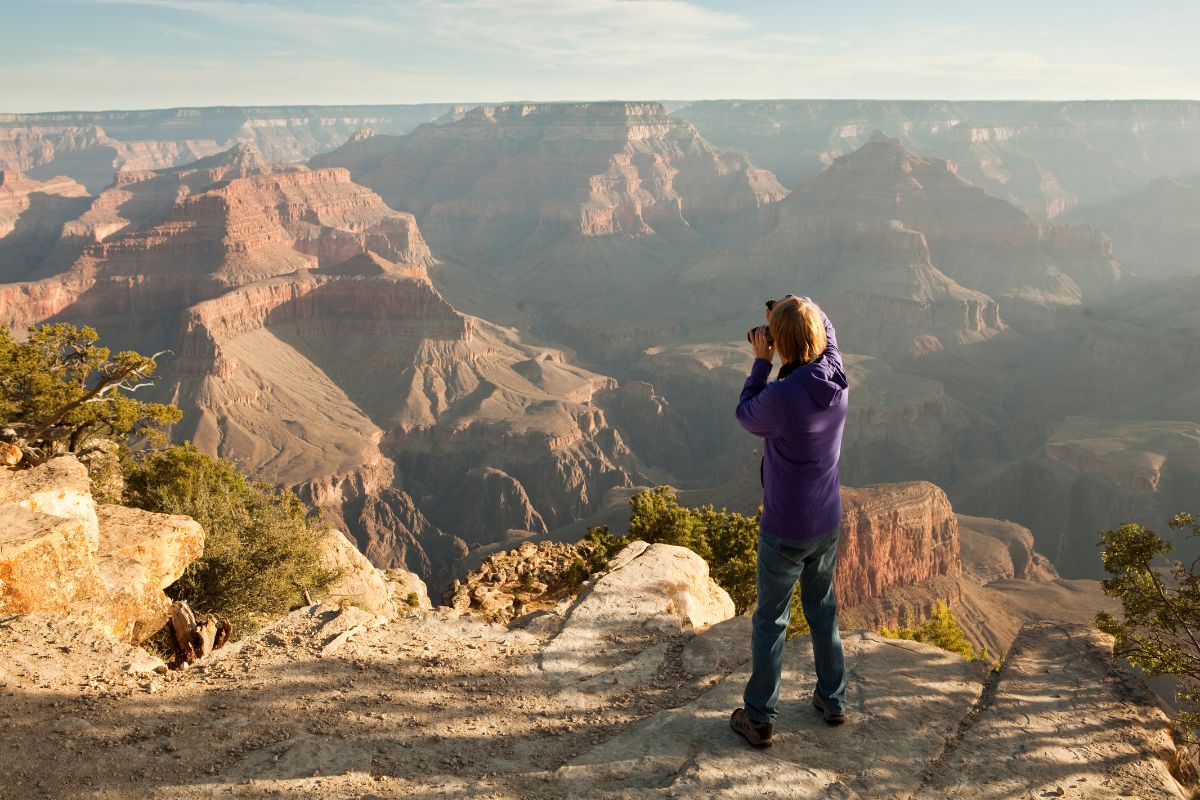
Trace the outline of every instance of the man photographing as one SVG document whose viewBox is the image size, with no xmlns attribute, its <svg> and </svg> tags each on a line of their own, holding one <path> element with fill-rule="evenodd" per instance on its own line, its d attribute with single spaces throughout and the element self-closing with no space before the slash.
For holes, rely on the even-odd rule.
<svg viewBox="0 0 1200 800">
<path fill-rule="evenodd" d="M 830 725 L 844 723 L 846 681 L 833 585 L 842 508 L 839 487 L 839 457 L 848 401 L 848 383 L 831 322 L 810 299 L 791 296 L 767 302 L 767 325 L 752 329 L 747 335 L 756 357 L 741 394 L 736 414 L 744 429 L 764 439 L 762 468 L 763 508 L 758 541 L 757 572 L 757 606 L 753 616 L 752 673 L 743 695 L 745 707 L 733 711 L 730 726 L 756 747 L 770 746 L 779 699 L 784 647 L 794 587 L 799 580 L 803 612 L 810 628 L 817 681 L 812 702 Z M 776 350 L 782 362 L 777 381 L 768 383 Z"/>
</svg>

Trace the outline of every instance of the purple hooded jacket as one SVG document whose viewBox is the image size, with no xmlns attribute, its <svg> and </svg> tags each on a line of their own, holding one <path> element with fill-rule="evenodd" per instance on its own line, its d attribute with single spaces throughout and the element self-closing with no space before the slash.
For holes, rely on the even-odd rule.
<svg viewBox="0 0 1200 800">
<path fill-rule="evenodd" d="M 738 421 L 748 432 L 765 439 L 762 471 L 763 507 L 760 529 L 782 539 L 804 540 L 826 534 L 840 524 L 842 510 L 839 483 L 839 463 L 842 435 L 848 407 L 848 382 L 836 341 L 834 329 L 826 315 L 824 322 L 828 340 L 826 351 L 812 363 L 794 368 L 789 364 L 781 368 L 779 380 L 768 384 L 772 362 L 756 358 L 742 391 L 736 413 Z"/>
</svg>

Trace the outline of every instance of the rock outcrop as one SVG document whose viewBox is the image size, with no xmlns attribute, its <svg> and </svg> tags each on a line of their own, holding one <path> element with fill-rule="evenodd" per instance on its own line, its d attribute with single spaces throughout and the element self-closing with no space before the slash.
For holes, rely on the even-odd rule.
<svg viewBox="0 0 1200 800">
<path fill-rule="evenodd" d="M 471 571 L 460 580 L 456 579 L 446 594 L 446 603 L 456 610 L 473 612 L 492 622 L 507 624 L 516 618 L 550 609 L 579 590 L 579 585 L 589 577 L 586 559 L 590 553 L 584 542 L 573 544 L 550 541 L 537 542 L 525 541 L 514 549 L 497 553 L 483 560 L 479 568 Z"/>
<path fill-rule="evenodd" d="M 645 651 L 660 635 L 699 632 L 734 615 L 734 605 L 728 594 L 710 579 L 706 562 L 687 548 L 636 541 L 627 546 L 610 562 L 604 574 L 584 589 L 564 613 L 561 628 L 546 645 L 540 656 L 540 668 L 560 682 L 579 681 L 630 661 L 629 654 Z"/>
<path fill-rule="evenodd" d="M 1023 628 L 997 676 L 991 681 L 975 715 L 958 731 L 924 780 L 925 796 L 1000 798 L 1022 794 L 1064 796 L 1070 791 L 1096 798 L 1137 796 L 1163 798 L 1192 797 L 1172 772 L 1183 776 L 1179 755 L 1160 705 L 1144 683 L 1113 658 L 1111 639 L 1086 626 L 1045 623 Z"/>
<path fill-rule="evenodd" d="M 1058 796 L 1186 798 L 1190 794 L 1169 769 L 1178 756 L 1163 712 L 1141 682 L 1112 662 L 1111 641 L 1082 627 L 1045 625 L 1026 628 L 999 673 L 988 677 L 973 664 L 926 645 L 857 633 L 844 638 L 847 660 L 855 677 L 847 690 L 851 725 L 831 731 L 807 701 L 814 681 L 808 642 L 798 638 L 785 648 L 784 688 L 795 700 L 783 708 L 770 758 L 764 760 L 728 729 L 728 713 L 739 705 L 749 670 L 744 665 L 690 704 L 658 713 L 568 762 L 554 774 L 568 797 L 652 797 L 667 792 L 676 797 L 699 797 L 991 798 Z"/>
<path fill-rule="evenodd" d="M 516 797 L 761 797 L 920 798 L 1046 796 L 1186 798 L 1195 779 L 1170 735 L 1168 719 L 1141 680 L 1112 657 L 1111 640 L 1082 625 L 1048 624 L 1025 627 L 998 671 L 927 645 L 848 630 L 843 633 L 848 671 L 848 723 L 831 729 L 811 707 L 813 676 L 810 643 L 802 636 L 786 643 L 780 713 L 770 753 L 750 749 L 727 725 L 749 675 L 749 624 L 710 582 L 702 560 L 681 548 L 635 543 L 578 597 L 514 630 L 448 609 L 413 611 L 389 619 L 355 607 L 319 604 L 298 609 L 188 670 L 146 674 L 161 665 L 76 622 L 34 614 L 0 618 L 0 689 L 5 695 L 6 786 L 18 797 L 52 784 L 59 792 L 100 791 L 122 800 L 162 793 L 186 795 L 251 784 L 254 791 L 349 797 L 488 793 Z"/>
<path fill-rule="evenodd" d="M 402 569 L 378 570 L 359 550 L 353 541 L 340 531 L 330 529 L 323 540 L 320 561 L 322 568 L 338 573 L 338 579 L 327 589 L 325 601 L 335 604 L 352 604 L 370 612 L 388 617 L 413 609 L 428 609 L 432 606 L 425 584 L 414 574 Z"/>
<path fill-rule="evenodd" d="M 166 620 L 170 601 L 163 592 L 203 550 L 204 533 L 197 523 L 187 517 L 151 513 L 126 507 L 93 503 L 86 468 L 68 455 L 27 471 L 0 470 L 0 614 L 48 612 L 82 618 L 120 639 L 136 642 L 157 630 Z"/>
<path fill-rule="evenodd" d="M 889 587 L 909 585 L 956 573 L 959 568 L 959 536 L 958 521 L 943 490 L 927 481 L 856 488 L 843 488 L 843 515 L 834 588 L 841 607 L 851 608 L 871 598 L 881 596 Z"/>
</svg>

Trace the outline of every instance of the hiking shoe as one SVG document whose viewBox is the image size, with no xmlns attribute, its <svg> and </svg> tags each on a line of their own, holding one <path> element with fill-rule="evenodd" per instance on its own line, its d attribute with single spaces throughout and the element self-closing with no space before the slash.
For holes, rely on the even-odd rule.
<svg viewBox="0 0 1200 800">
<path fill-rule="evenodd" d="M 827 724 L 834 726 L 843 724 L 846 720 L 844 712 L 840 711 L 835 712 L 825 707 L 825 706 L 815 692 L 813 698 L 813 705 L 817 710 L 821 712 Z"/>
<path fill-rule="evenodd" d="M 743 708 L 738 708 L 733 713 L 730 720 L 730 725 L 733 730 L 743 736 L 749 744 L 757 748 L 765 748 L 772 745 L 773 723 L 767 722 L 756 725 L 752 722 Z"/>
</svg>

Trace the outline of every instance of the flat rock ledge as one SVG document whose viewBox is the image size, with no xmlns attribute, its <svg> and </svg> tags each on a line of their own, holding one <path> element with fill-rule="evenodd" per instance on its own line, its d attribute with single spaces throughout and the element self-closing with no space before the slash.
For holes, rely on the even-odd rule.
<svg viewBox="0 0 1200 800">
<path fill-rule="evenodd" d="M 654 715 L 567 763 L 554 774 L 566 798 L 636 798 L 656 796 L 691 798 L 978 798 L 985 800 L 1054 797 L 1101 798 L 1187 798 L 1195 796 L 1171 772 L 1179 757 L 1167 717 L 1143 682 L 1113 661 L 1110 639 L 1086 626 L 1044 623 L 1026 626 L 999 672 L 926 645 L 859 632 L 845 636 L 850 723 L 831 729 L 810 705 L 814 681 L 808 637 L 789 641 L 785 654 L 784 701 L 773 748 L 755 752 L 727 726 L 731 710 L 742 705 L 741 693 L 749 674 L 748 663 L 689 704 Z M 732 629 L 718 625 L 711 633 L 726 639 Z M 688 649 L 704 652 L 702 635 Z"/>
</svg>

